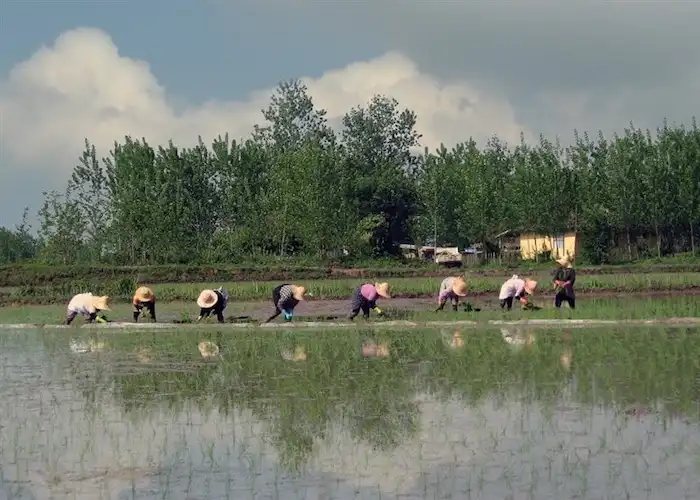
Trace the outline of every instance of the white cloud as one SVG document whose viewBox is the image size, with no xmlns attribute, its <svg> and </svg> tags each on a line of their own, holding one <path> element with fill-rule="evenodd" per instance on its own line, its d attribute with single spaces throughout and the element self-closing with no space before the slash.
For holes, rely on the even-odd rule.
<svg viewBox="0 0 700 500">
<path fill-rule="evenodd" d="M 82 150 L 83 138 L 88 137 L 104 155 L 112 144 L 126 135 L 145 137 L 153 144 L 163 143 L 171 138 L 177 143 L 190 146 L 200 134 L 206 140 L 227 132 L 234 138 L 249 136 L 254 124 L 262 121 L 261 109 L 267 104 L 273 88 L 253 92 L 247 101 L 208 102 L 177 112 L 169 101 L 167 91 L 152 73 L 147 63 L 121 55 L 109 35 L 97 29 L 82 28 L 62 33 L 51 47 L 42 47 L 27 60 L 16 65 L 2 83 L 0 109 L 3 122 L 1 133 L 3 152 L 13 168 L 29 168 L 63 180 Z M 318 78 L 303 78 L 318 106 L 327 109 L 329 119 L 336 121 L 353 106 L 366 103 L 374 94 L 381 93 L 396 97 L 402 105 L 415 110 L 419 116 L 419 129 L 427 146 L 435 147 L 442 141 L 450 144 L 473 136 L 480 138 L 496 133 L 503 138 L 517 140 L 522 127 L 516 121 L 513 109 L 503 97 L 463 82 L 441 82 L 419 71 L 413 62 L 399 53 L 390 52 L 373 60 L 349 64 L 344 68 L 329 71 Z"/>
<path fill-rule="evenodd" d="M 0 225 L 10 225 L 19 220 L 24 206 L 39 207 L 42 190 L 61 189 L 82 151 L 85 136 L 98 147 L 98 154 L 105 155 L 115 142 L 127 135 L 146 138 L 151 144 L 164 144 L 170 139 L 182 146 L 193 145 L 200 134 L 206 142 L 225 132 L 235 139 L 249 136 L 255 123 L 262 123 L 261 109 L 267 106 L 274 87 L 251 92 L 246 101 L 212 101 L 176 109 L 164 85 L 154 76 L 147 62 L 130 58 L 120 53 L 108 34 L 98 29 L 81 28 L 62 33 L 51 46 L 41 47 L 28 59 L 15 65 L 0 81 L 0 167 L 3 179 L 0 183 Z M 329 119 L 335 123 L 353 106 L 367 103 L 376 92 L 396 97 L 402 105 L 419 113 L 418 126 L 426 146 L 435 147 L 442 141 L 448 144 L 474 137 L 478 139 L 495 133 L 507 139 L 516 140 L 521 129 L 507 100 L 493 92 L 461 81 L 442 82 L 420 71 L 412 61 L 400 53 L 390 52 L 373 60 L 353 63 L 320 76 L 303 78 L 318 106 L 327 109 Z"/>
</svg>

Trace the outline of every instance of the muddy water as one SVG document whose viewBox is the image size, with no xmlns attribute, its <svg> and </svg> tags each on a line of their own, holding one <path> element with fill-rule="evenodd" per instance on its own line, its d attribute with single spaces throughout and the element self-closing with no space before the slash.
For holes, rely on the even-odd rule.
<svg viewBox="0 0 700 500">
<path fill-rule="evenodd" d="M 310 383 L 301 373 L 279 371 L 279 377 L 299 377 L 298 385 L 279 383 L 279 390 L 226 408 L 216 403 L 224 393 L 250 381 L 201 377 L 194 372 L 158 385 L 165 375 L 145 367 L 140 372 L 159 390 L 127 396 L 136 386 L 122 386 L 115 374 L 105 375 L 109 366 L 123 362 L 121 352 L 74 354 L 68 349 L 52 350 L 40 331 L 0 331 L 0 498 L 26 499 L 339 499 L 445 499 L 450 498 L 515 499 L 614 498 L 659 499 L 696 498 L 700 487 L 700 429 L 697 418 L 700 395 L 695 371 L 661 374 L 686 361 L 678 343 L 669 341 L 669 367 L 659 366 L 659 379 L 639 384 L 598 376 L 593 362 L 573 371 L 531 379 L 523 375 L 524 384 L 494 392 L 500 381 L 470 381 L 469 390 L 484 393 L 471 399 L 448 390 L 461 382 L 459 370 L 439 379 L 429 369 L 434 360 L 425 359 L 413 373 L 416 379 L 433 377 L 410 386 L 418 389 L 402 402 L 394 390 L 373 390 L 364 406 L 356 401 L 343 418 L 332 418 L 322 434 L 302 417 L 290 427 L 284 423 L 299 413 L 315 419 L 314 407 L 325 403 L 298 398 L 294 388 Z M 662 408 L 658 390 L 665 386 L 688 388 L 692 399 L 683 402 L 696 413 L 671 417 Z M 625 401 L 629 392 L 646 404 L 621 406 L 594 404 L 615 387 Z M 525 351 L 513 351 L 514 369 L 523 371 Z M 405 387 L 393 377 L 400 369 L 387 372 L 386 387 Z M 620 362 L 635 359 L 621 347 Z M 532 370 L 540 370 L 538 358 L 531 357 Z M 362 378 L 355 366 L 346 376 Z M 592 358 L 584 352 L 579 357 L 581 364 Z M 539 381 L 540 387 L 528 389 L 529 381 Z M 684 340 L 694 347 L 700 340 Z"/>
</svg>

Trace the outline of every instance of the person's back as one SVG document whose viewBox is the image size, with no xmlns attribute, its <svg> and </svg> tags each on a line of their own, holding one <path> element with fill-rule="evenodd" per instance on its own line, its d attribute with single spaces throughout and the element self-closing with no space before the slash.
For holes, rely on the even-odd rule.
<svg viewBox="0 0 700 500">
<path fill-rule="evenodd" d="M 514 275 L 502 285 L 499 295 L 499 300 L 502 300 L 516 296 L 520 290 L 524 290 L 525 281 L 518 276 Z"/>
<path fill-rule="evenodd" d="M 92 305 L 92 293 L 88 292 L 89 293 L 81 293 L 74 296 L 70 301 L 68 305 L 68 312 L 75 312 L 81 314 L 94 313 L 95 309 Z"/>
</svg>

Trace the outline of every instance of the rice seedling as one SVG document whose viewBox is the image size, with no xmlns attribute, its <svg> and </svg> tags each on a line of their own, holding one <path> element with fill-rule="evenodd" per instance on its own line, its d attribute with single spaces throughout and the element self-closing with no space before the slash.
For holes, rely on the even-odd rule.
<svg viewBox="0 0 700 500">
<path fill-rule="evenodd" d="M 645 274 L 616 274 L 582 275 L 577 279 L 576 290 L 580 293 L 594 292 L 624 293 L 643 293 L 676 290 L 680 291 L 700 288 L 700 273 L 649 273 Z M 138 283 L 132 280 L 119 280 L 114 282 L 106 281 L 86 281 L 68 282 L 55 286 L 31 286 L 5 289 L 0 295 L 0 304 L 46 304 L 67 302 L 74 294 L 90 290 L 94 293 L 109 295 L 113 301 L 129 301 Z M 232 300 L 270 300 L 273 288 L 284 281 L 218 282 L 209 281 L 201 283 L 166 283 L 150 285 L 160 302 L 177 301 L 195 301 L 202 289 L 222 286 L 228 290 Z M 365 282 L 376 279 L 303 280 L 298 281 L 312 294 L 311 300 L 328 299 L 347 299 L 355 288 Z M 377 277 L 376 281 L 390 281 L 393 296 L 405 298 L 435 296 L 440 283 L 441 277 L 419 278 L 405 278 Z M 497 294 L 502 284 L 511 275 L 505 273 L 501 276 L 468 277 L 469 295 Z M 547 287 L 551 280 L 549 273 L 540 272 L 530 275 L 540 281 L 544 293 L 552 292 Z M 292 278 L 286 281 L 297 281 Z"/>
</svg>

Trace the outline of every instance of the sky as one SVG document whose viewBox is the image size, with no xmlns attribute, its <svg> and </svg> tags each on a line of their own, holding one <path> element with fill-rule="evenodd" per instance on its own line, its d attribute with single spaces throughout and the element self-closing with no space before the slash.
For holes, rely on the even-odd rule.
<svg viewBox="0 0 700 500">
<path fill-rule="evenodd" d="M 127 135 L 145 138 L 152 144 L 193 145 L 200 134 L 206 142 L 228 132 L 231 138 L 247 138 L 279 81 L 301 77 L 314 99 L 334 124 L 352 107 L 365 104 L 377 93 L 391 96 L 416 113 L 424 147 L 450 146 L 473 137 L 481 143 L 494 134 L 511 143 L 518 142 L 521 131 L 529 141 L 543 135 L 569 142 L 574 130 L 605 133 L 622 132 L 629 124 L 654 129 L 664 121 L 689 124 L 700 107 L 700 0 L 673 1 L 571 0 L 374 0 L 370 1 L 258 0 L 73 0 L 1 0 L 0 5 L 0 227 L 19 223 L 25 205 L 34 211 L 40 206 L 44 190 L 63 189 L 87 137 L 105 157 L 113 143 Z"/>
</svg>

